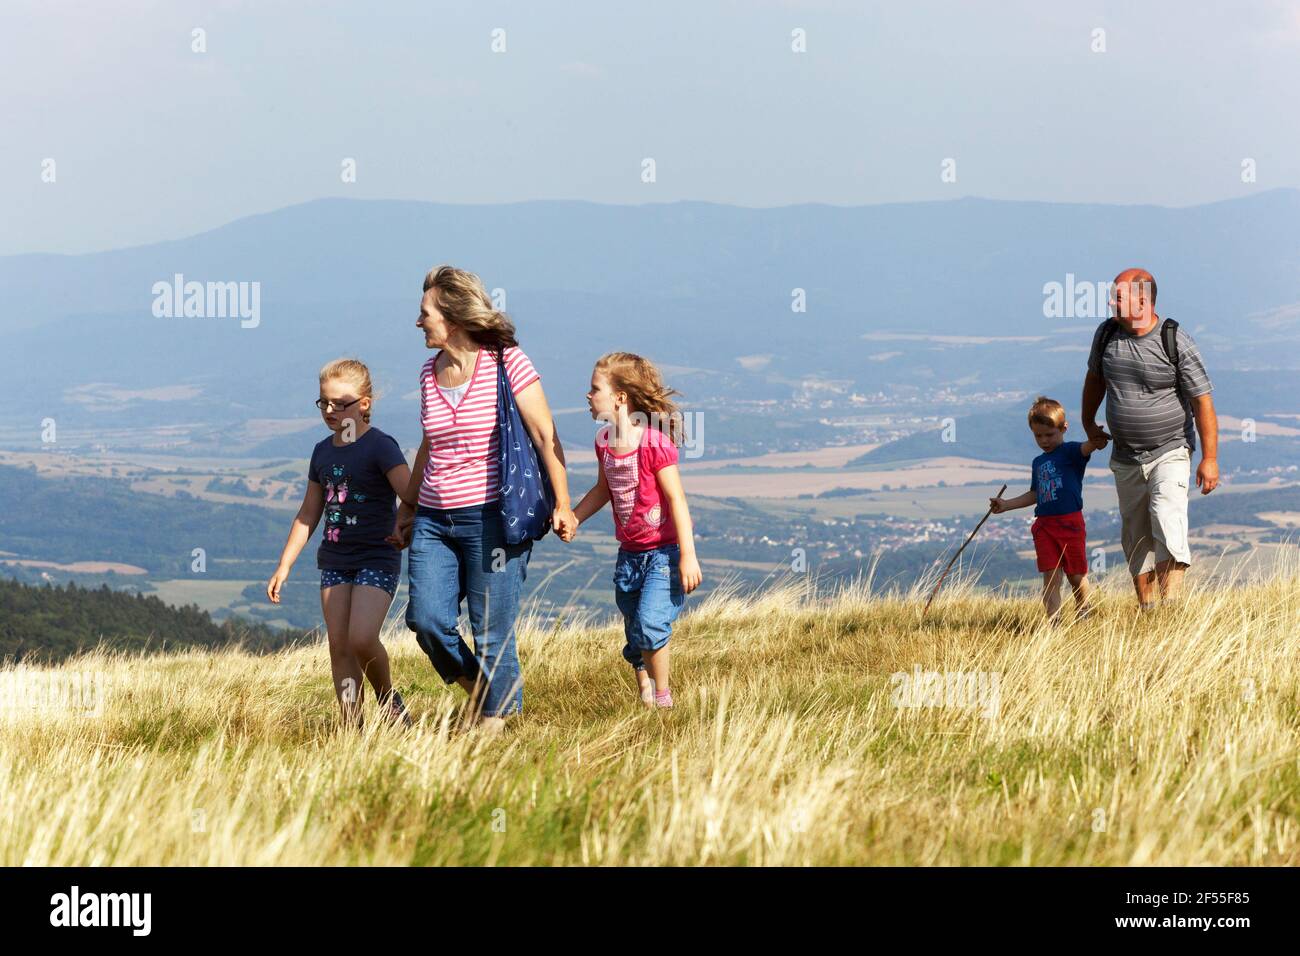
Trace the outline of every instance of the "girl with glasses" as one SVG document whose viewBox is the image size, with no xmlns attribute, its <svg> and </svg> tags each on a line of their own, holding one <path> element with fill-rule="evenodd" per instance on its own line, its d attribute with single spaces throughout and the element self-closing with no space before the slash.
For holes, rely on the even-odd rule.
<svg viewBox="0 0 1300 956">
<path fill-rule="evenodd" d="M 400 694 L 393 688 L 388 657 L 379 635 L 399 580 L 402 552 L 386 539 L 394 525 L 398 493 L 409 483 L 410 471 L 396 440 L 369 423 L 374 400 L 370 374 L 363 362 L 341 358 L 324 366 L 319 375 L 320 397 L 316 403 L 331 434 L 316 445 L 310 460 L 307 488 L 276 569 L 267 585 L 268 598 L 277 604 L 290 569 L 323 517 L 324 529 L 317 553 L 322 611 L 325 617 L 334 688 L 346 724 L 361 727 L 364 681 L 373 687 L 382 718 L 409 726 L 411 720 Z"/>
</svg>

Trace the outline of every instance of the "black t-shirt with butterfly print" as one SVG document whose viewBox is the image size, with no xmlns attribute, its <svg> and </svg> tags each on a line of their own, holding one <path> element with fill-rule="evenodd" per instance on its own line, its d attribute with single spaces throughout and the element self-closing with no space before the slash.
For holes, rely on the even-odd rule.
<svg viewBox="0 0 1300 956">
<path fill-rule="evenodd" d="M 389 470 L 406 462 L 396 440 L 373 426 L 353 442 L 335 446 L 332 435 L 315 445 L 310 461 L 308 479 L 322 485 L 324 508 L 321 521 L 322 539 L 317 555 L 317 568 L 346 571 L 368 569 L 398 572 L 401 566 L 401 552 L 383 539 L 393 530 L 397 498 L 387 477 Z"/>
</svg>

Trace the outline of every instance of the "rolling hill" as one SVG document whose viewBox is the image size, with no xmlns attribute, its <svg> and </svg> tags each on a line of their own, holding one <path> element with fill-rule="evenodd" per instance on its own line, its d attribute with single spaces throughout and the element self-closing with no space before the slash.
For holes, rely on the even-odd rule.
<svg viewBox="0 0 1300 956">
<path fill-rule="evenodd" d="M 498 739 L 461 731 L 462 692 L 442 683 L 399 623 L 386 635 L 397 685 L 418 723 L 407 732 L 380 724 L 367 694 L 365 733 L 341 731 L 322 643 L 265 656 L 199 649 L 140 659 L 93 653 L 56 668 L 0 670 L 11 686 L 58 686 L 88 672 L 106 678 L 97 715 L 59 710 L 0 714 L 5 773 L 0 776 L 0 864 L 48 866 L 597 865 L 1294 866 L 1300 863 L 1300 730 L 1294 705 L 1300 686 L 1300 584 L 1292 570 L 1244 588 L 1197 589 L 1183 604 L 1138 616 L 1126 587 L 1105 591 L 1091 620 L 1046 627 L 1038 602 L 947 591 L 922 622 L 916 594 L 886 595 L 860 587 L 818 600 L 794 586 L 715 597 L 683 613 L 672 637 L 674 710 L 642 709 L 619 651 L 622 630 L 600 622 L 522 630 L 525 713 Z"/>
</svg>

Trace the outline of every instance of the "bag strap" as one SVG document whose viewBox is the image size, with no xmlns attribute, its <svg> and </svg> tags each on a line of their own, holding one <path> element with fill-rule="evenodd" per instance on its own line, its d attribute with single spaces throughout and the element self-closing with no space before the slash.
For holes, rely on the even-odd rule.
<svg viewBox="0 0 1300 956">
<path fill-rule="evenodd" d="M 1118 330 L 1118 321 L 1112 317 L 1105 320 L 1101 338 L 1097 351 L 1098 356 L 1097 361 L 1098 368 L 1104 376 L 1104 358 L 1107 347 Z"/>
<path fill-rule="evenodd" d="M 1177 340 L 1178 323 L 1171 318 L 1165 318 L 1160 329 L 1162 345 L 1166 356 L 1174 367 L 1175 374 L 1174 387 L 1180 401 L 1182 400 L 1179 371 L 1179 352 Z"/>
<path fill-rule="evenodd" d="M 498 367 L 497 371 L 499 384 L 503 377 L 508 392 L 510 390 L 510 382 L 505 362 L 503 348 L 491 348 L 490 352 L 495 357 Z"/>
<path fill-rule="evenodd" d="M 1160 329 L 1163 348 L 1167 357 L 1177 370 L 1179 362 L 1179 352 L 1177 340 L 1177 331 L 1180 325 L 1171 318 L 1165 318 Z"/>
</svg>

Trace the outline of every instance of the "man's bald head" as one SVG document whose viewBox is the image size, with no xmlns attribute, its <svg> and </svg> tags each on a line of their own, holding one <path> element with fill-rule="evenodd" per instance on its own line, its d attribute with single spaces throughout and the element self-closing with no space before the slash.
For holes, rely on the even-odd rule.
<svg viewBox="0 0 1300 956">
<path fill-rule="evenodd" d="M 1155 317 L 1154 309 L 1157 290 L 1156 281 L 1149 271 L 1139 268 L 1127 268 L 1115 277 L 1112 304 L 1115 310 L 1115 317 L 1129 325 L 1130 329 L 1146 327 Z"/>
</svg>

